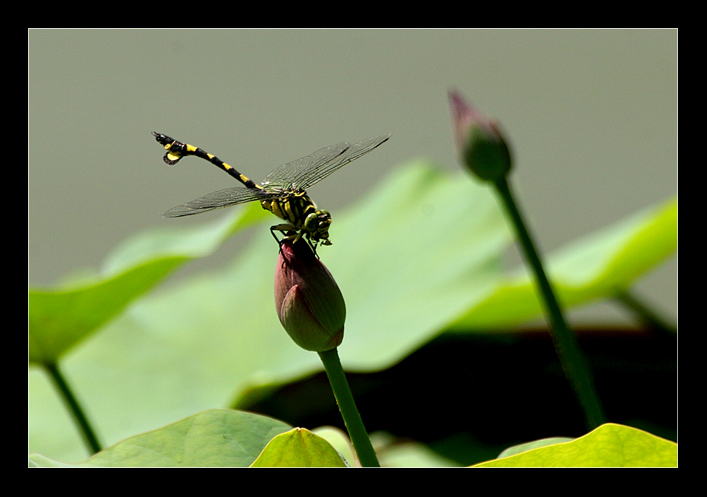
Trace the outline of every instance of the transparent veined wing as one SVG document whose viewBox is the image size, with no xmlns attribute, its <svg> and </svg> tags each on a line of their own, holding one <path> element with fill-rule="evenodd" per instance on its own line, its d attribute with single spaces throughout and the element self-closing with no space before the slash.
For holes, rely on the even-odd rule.
<svg viewBox="0 0 707 497">
<path fill-rule="evenodd" d="M 381 135 L 353 144 L 345 142 L 323 148 L 309 155 L 278 167 L 269 174 L 262 183 L 263 188 L 274 187 L 281 189 L 301 189 L 305 190 L 322 180 L 340 168 L 374 149 L 389 139 L 390 135 Z"/>
<path fill-rule="evenodd" d="M 214 192 L 179 206 L 174 207 L 165 212 L 162 216 L 170 218 L 180 217 L 202 213 L 216 209 L 258 200 L 263 200 L 280 196 L 280 192 L 271 192 L 264 190 L 235 187 L 221 190 Z"/>
</svg>

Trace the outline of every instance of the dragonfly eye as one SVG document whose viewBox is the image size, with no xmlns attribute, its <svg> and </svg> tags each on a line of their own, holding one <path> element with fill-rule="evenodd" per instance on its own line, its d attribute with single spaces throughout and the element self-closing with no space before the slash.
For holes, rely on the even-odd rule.
<svg viewBox="0 0 707 497">
<path fill-rule="evenodd" d="M 330 214 L 326 211 L 317 211 L 317 212 L 309 214 L 306 218 L 303 224 L 304 229 L 311 232 L 316 231 L 321 231 L 323 227 L 325 233 L 328 229 L 328 227 L 331 223 L 331 218 Z"/>
<path fill-rule="evenodd" d="M 331 243 L 326 243 L 329 237 L 328 230 L 332 222 L 330 213 L 324 209 L 310 214 L 306 218 L 303 224 L 303 230 L 307 232 L 312 239 L 316 241 L 321 240 L 323 244 L 327 245 Z"/>
</svg>

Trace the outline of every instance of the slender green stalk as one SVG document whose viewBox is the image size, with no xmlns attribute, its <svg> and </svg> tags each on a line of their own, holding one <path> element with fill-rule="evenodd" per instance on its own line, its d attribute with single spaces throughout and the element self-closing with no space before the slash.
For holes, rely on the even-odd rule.
<svg viewBox="0 0 707 497">
<path fill-rule="evenodd" d="M 517 205 L 506 177 L 493 181 L 512 220 L 526 258 L 533 271 L 544 301 L 547 315 L 551 325 L 551 333 L 557 354 L 569 381 L 572 385 L 584 411 L 587 426 L 592 429 L 605 422 L 605 417 L 601 403 L 595 389 L 591 373 L 577 344 L 575 335 L 569 329 L 549 281 L 546 276 L 540 259 L 528 230 Z"/>
<path fill-rule="evenodd" d="M 338 355 L 337 347 L 323 352 L 318 352 L 328 377 L 335 397 L 360 463 L 364 467 L 379 467 L 380 465 L 357 408 Z"/>
<path fill-rule="evenodd" d="M 95 433 L 76 398 L 59 369 L 57 364 L 53 363 L 45 363 L 44 366 L 59 390 L 62 398 L 68 407 L 91 454 L 99 452 L 101 448 Z"/>
</svg>

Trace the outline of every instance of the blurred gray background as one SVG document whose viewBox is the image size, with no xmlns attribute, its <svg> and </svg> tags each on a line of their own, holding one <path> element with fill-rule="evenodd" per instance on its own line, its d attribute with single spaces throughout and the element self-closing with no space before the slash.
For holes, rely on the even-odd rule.
<svg viewBox="0 0 707 497">
<path fill-rule="evenodd" d="M 428 30 L 424 29 L 208 30 L 32 30 L 28 32 L 28 284 L 46 286 L 81 267 L 98 268 L 112 247 L 132 234 L 160 224 L 202 222 L 204 217 L 170 221 L 159 216 L 166 209 L 210 192 L 235 185 L 224 173 L 205 163 L 169 168 L 160 160 L 163 151 L 150 134 L 152 129 L 207 149 L 258 182 L 276 166 L 333 143 L 391 132 L 393 137 L 364 164 L 345 169 L 311 191 L 318 204 L 334 212 L 356 200 L 393 166 L 414 157 L 428 157 L 450 171 L 457 169 L 446 90 L 454 87 L 486 114 L 499 120 L 510 139 L 516 160 L 513 181 L 543 253 L 664 199 L 677 192 L 677 30 Z M 637 294 L 673 320 L 677 313 L 677 272 L 675 259 L 642 279 L 636 287 Z M 572 320 L 605 322 L 625 319 L 625 314 L 601 303 L 574 313 Z M 232 255 L 233 250 L 200 263 L 207 266 Z"/>
</svg>

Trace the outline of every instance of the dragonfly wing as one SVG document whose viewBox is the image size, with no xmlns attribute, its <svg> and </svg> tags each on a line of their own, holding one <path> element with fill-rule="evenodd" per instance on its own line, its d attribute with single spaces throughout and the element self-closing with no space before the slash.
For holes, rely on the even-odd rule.
<svg viewBox="0 0 707 497">
<path fill-rule="evenodd" d="M 323 148 L 307 156 L 278 167 L 267 176 L 263 184 L 285 189 L 293 188 L 305 190 L 328 176 L 340 168 L 374 149 L 389 139 L 390 135 L 377 136 L 352 145 L 345 142 Z"/>
<path fill-rule="evenodd" d="M 262 190 L 236 187 L 221 190 L 211 193 L 182 205 L 171 208 L 162 215 L 165 217 L 180 217 L 197 214 L 210 211 L 216 209 L 249 202 L 259 200 L 267 199 L 278 195 Z"/>
</svg>

